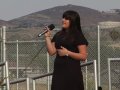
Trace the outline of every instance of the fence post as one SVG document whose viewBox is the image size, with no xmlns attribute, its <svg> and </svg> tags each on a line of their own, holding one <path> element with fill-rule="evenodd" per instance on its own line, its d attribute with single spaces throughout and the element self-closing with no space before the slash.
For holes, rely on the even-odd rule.
<svg viewBox="0 0 120 90">
<path fill-rule="evenodd" d="M 109 90 L 111 90 L 111 80 L 110 67 L 110 59 L 108 57 L 108 72 L 109 84 Z"/>
<path fill-rule="evenodd" d="M 3 50 L 2 48 L 3 52 L 2 50 L 3 54 L 2 52 L 3 57 L 2 55 L 3 59 L 2 57 L 4 63 L 6 60 L 6 44 L 5 46 L 6 40 L 6 26 L 2 26 L 2 40 L 3 38 L 2 46 Z M 5 71 L 5 67 L 3 67 L 3 77 L 7 76 L 6 75 Z"/>
<path fill-rule="evenodd" d="M 29 82 L 30 81 L 28 77 L 26 81 L 27 81 L 27 90 L 31 90 L 28 88 L 30 87 Z"/>
<path fill-rule="evenodd" d="M 16 57 L 17 60 L 16 65 L 16 69 L 17 73 L 16 71 L 17 76 L 17 80 L 19 77 L 18 73 L 19 75 L 19 66 L 18 62 L 19 64 L 18 52 L 18 39 L 16 42 L 16 55 L 17 59 Z M 18 82 L 17 84 L 17 90 L 18 90 Z"/>
<path fill-rule="evenodd" d="M 47 51 L 47 73 L 51 72 L 50 71 L 49 72 L 50 68 L 49 65 L 50 67 L 49 62 L 49 55 Z M 48 90 L 50 90 L 50 77 L 48 75 L 47 82 L 48 86 Z"/>
<path fill-rule="evenodd" d="M 0 61 L 4 60 L 3 59 L 3 42 L 2 44 L 3 38 L 3 32 L 2 28 L 0 28 L 0 32 L 1 34 L 0 38 L 1 48 L 1 60 Z"/>
<path fill-rule="evenodd" d="M 5 65 L 5 67 L 6 71 L 5 69 L 6 73 L 6 80 L 7 86 L 7 90 L 10 90 L 9 85 L 9 77 L 8 66 L 8 62 L 6 60 Z"/>
<path fill-rule="evenodd" d="M 6 39 L 6 26 L 1 27 L 3 28 L 3 62 L 6 61 L 6 45 L 5 47 Z"/>
<path fill-rule="evenodd" d="M 97 77 L 97 66 L 96 61 L 95 59 L 93 65 L 94 63 L 94 72 L 95 84 L 95 90 L 98 90 L 98 86 Z"/>
<path fill-rule="evenodd" d="M 101 60 L 100 62 L 101 58 L 100 60 L 100 26 L 98 24 L 98 90 L 102 90 L 101 83 L 100 79 L 101 81 L 101 75 L 100 77 L 101 71 L 100 72 L 101 69 L 100 64 Z"/>
<path fill-rule="evenodd" d="M 35 90 L 36 86 L 35 88 L 35 79 L 32 80 L 33 86 L 33 90 Z"/>
<path fill-rule="evenodd" d="M 85 90 L 88 90 L 88 83 L 87 85 L 88 81 L 88 72 L 87 71 L 88 67 L 86 65 L 85 69 L 86 75 L 86 81 L 85 85 L 86 83 L 85 87 L 86 85 Z M 86 63 L 88 61 L 86 58 Z"/>
</svg>

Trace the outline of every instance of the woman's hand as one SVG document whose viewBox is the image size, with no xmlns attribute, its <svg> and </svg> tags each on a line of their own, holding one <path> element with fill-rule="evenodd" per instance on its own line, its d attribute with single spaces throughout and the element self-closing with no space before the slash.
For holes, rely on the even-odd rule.
<svg viewBox="0 0 120 90">
<path fill-rule="evenodd" d="M 57 50 L 57 51 L 60 57 L 61 56 L 68 56 L 68 50 L 62 46 L 60 47 L 62 48 Z"/>
<path fill-rule="evenodd" d="M 48 31 L 45 33 L 45 37 L 51 37 L 51 30 L 50 32 L 49 28 L 46 27 Z"/>
<path fill-rule="evenodd" d="M 48 28 L 47 30 L 49 30 L 44 34 L 45 38 L 45 42 L 47 47 L 47 50 L 49 54 L 49 55 L 53 56 L 52 55 L 56 54 L 55 42 L 51 42 L 51 32 Z"/>
</svg>

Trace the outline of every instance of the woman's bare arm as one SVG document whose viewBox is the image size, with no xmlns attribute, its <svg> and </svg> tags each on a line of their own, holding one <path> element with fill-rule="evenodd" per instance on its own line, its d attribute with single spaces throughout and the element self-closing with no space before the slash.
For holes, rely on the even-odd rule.
<svg viewBox="0 0 120 90">
<path fill-rule="evenodd" d="M 49 55 L 53 55 L 56 54 L 55 42 L 51 42 L 51 41 L 50 37 L 45 37 L 46 43 L 47 48 Z"/>
<path fill-rule="evenodd" d="M 66 55 L 77 60 L 84 60 L 82 61 L 86 60 L 88 54 L 87 51 L 87 46 L 85 45 L 79 45 L 78 47 L 79 53 L 77 53 L 70 51 L 63 47 L 60 47 L 62 48 L 57 50 L 59 55 L 61 56 L 65 56 Z"/>
</svg>

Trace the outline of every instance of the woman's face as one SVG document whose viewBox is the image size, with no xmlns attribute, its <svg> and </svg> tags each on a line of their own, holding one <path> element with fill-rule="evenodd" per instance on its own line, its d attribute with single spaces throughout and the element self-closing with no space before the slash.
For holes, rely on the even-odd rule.
<svg viewBox="0 0 120 90">
<path fill-rule="evenodd" d="M 62 27 L 66 29 L 68 29 L 70 25 L 70 20 L 68 20 L 64 18 L 62 20 Z"/>
</svg>

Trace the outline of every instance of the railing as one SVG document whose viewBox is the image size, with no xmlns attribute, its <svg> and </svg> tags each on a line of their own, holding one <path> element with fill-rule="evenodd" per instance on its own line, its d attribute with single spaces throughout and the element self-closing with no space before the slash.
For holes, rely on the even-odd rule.
<svg viewBox="0 0 120 90">
<path fill-rule="evenodd" d="M 112 83 L 111 78 L 111 62 L 115 61 L 113 62 L 118 61 L 120 61 L 120 58 L 108 58 L 108 72 L 109 84 L 109 90 L 112 90 L 112 85 L 111 81 Z"/>
<path fill-rule="evenodd" d="M 9 81 L 8 68 L 8 62 L 7 61 L 5 62 L 0 63 L 0 67 L 6 66 L 5 67 L 5 75 L 2 76 L 6 76 L 2 78 L 4 79 L 1 81 L 2 84 L 4 81 L 5 78 L 6 80 L 6 86 L 7 90 L 9 90 Z M 1 84 L 1 86 L 2 86 L 2 85 Z"/>
<path fill-rule="evenodd" d="M 34 90 L 35 90 L 35 80 L 41 78 L 49 76 L 53 74 L 54 73 L 48 73 L 43 75 L 32 77 L 33 89 Z"/>
<path fill-rule="evenodd" d="M 26 90 L 30 90 L 29 82 L 29 78 L 24 78 L 26 79 L 20 79 L 13 81 L 10 82 L 10 86 L 11 84 L 15 84 L 18 83 L 16 84 L 23 82 L 27 81 L 26 82 L 26 87 L 27 85 L 26 89 L 27 88 Z"/>
<path fill-rule="evenodd" d="M 95 86 L 95 90 L 98 90 L 98 87 L 97 82 L 98 84 L 97 79 L 97 71 L 96 60 L 94 60 L 89 62 L 88 62 L 81 65 L 81 67 L 87 66 L 93 64 L 94 66 L 94 78 Z M 43 75 L 32 77 L 33 86 L 33 90 L 35 90 L 36 86 L 35 88 L 35 80 L 45 77 L 52 75 L 54 73 L 48 73 Z"/>
<path fill-rule="evenodd" d="M 11 90 L 9 88 L 9 83 L 10 85 L 13 84 L 17 84 L 23 82 L 25 82 L 26 80 L 27 84 L 26 87 L 27 85 L 27 90 L 30 90 L 29 82 L 30 80 L 29 79 L 31 78 L 19 79 L 12 81 L 9 82 L 9 78 L 7 78 L 7 83 L 5 83 L 1 85 L 4 86 L 7 84 L 7 90 Z M 94 78 L 95 86 L 95 90 L 98 90 L 97 79 L 97 71 L 96 60 L 91 61 L 86 63 L 84 63 L 80 66 L 83 67 L 88 66 L 92 64 L 94 65 Z M 35 80 L 45 77 L 52 75 L 54 73 L 48 73 L 43 75 L 32 77 L 31 77 L 33 84 L 33 90 L 35 90 L 35 85 L 36 87 L 35 82 Z M 7 62 L 4 63 L 1 63 L 0 66 L 6 65 L 7 68 L 8 66 L 7 67 Z M 7 73 L 6 73 L 6 77 L 8 77 L 8 73 Z M 5 70 L 8 72 L 8 69 L 8 68 Z"/>
<path fill-rule="evenodd" d="M 26 81 L 27 83 L 26 82 L 27 90 L 31 90 L 29 88 L 29 78 L 22 78 L 24 79 L 19 79 L 12 81 L 11 80 L 9 84 L 11 85 L 12 84 L 16 84 L 21 83 Z M 7 84 L 5 84 L 5 83 L 1 85 L 3 86 Z M 7 90 L 9 90 L 8 88 Z"/>
</svg>

